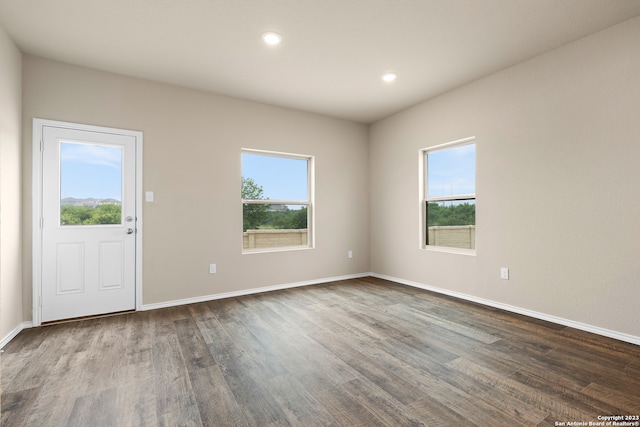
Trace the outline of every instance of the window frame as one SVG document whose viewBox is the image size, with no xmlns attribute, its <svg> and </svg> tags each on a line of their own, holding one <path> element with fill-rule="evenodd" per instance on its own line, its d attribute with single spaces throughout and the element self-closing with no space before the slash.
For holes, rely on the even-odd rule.
<svg viewBox="0 0 640 427">
<path fill-rule="evenodd" d="M 307 244 L 294 246 L 282 246 L 262 248 L 244 248 L 244 244 L 242 244 L 242 254 L 248 254 L 303 250 L 315 248 L 315 197 L 314 199 L 315 156 L 300 154 L 257 149 L 241 148 L 241 180 L 244 176 L 242 166 L 242 154 L 246 154 L 307 161 L 307 190 L 308 200 L 266 199 L 243 199 L 241 196 L 241 209 L 245 204 L 268 205 L 298 205 L 307 207 Z"/>
<path fill-rule="evenodd" d="M 428 227 L 427 223 L 428 205 L 429 202 L 458 201 L 473 200 L 477 210 L 477 184 L 475 193 L 463 194 L 456 194 L 448 196 L 439 196 L 429 197 L 428 192 L 428 154 L 453 148 L 469 145 L 475 145 L 476 151 L 474 158 L 474 181 L 477 177 L 477 141 L 475 136 L 473 136 L 418 150 L 419 152 L 419 173 L 420 177 L 419 184 L 419 215 L 420 219 L 419 234 L 419 247 L 426 250 L 476 256 L 477 246 L 477 238 L 475 241 L 475 249 L 460 248 L 445 246 L 430 245 L 428 242 Z M 477 226 L 477 216 L 476 218 L 476 228 Z"/>
</svg>

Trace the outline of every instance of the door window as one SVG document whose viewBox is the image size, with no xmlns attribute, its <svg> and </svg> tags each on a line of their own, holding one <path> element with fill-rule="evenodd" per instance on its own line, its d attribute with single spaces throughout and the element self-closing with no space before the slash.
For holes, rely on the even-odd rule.
<svg viewBox="0 0 640 427">
<path fill-rule="evenodd" d="M 122 147 L 79 142 L 60 141 L 60 208 L 59 217 L 61 226 L 122 224 L 122 175 L 123 151 Z"/>
</svg>

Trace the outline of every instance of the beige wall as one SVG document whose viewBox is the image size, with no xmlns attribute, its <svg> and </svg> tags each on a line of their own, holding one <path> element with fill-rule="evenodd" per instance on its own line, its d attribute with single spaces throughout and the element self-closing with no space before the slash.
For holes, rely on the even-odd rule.
<svg viewBox="0 0 640 427">
<path fill-rule="evenodd" d="M 368 130 L 366 126 L 345 121 L 72 66 L 26 55 L 23 64 L 24 94 L 23 98 L 24 188 L 31 189 L 31 127 L 33 117 L 144 131 L 144 191 L 155 191 L 155 203 L 144 203 L 143 304 L 149 304 L 277 285 L 369 272 L 368 207 Z M 242 255 L 242 208 L 240 203 L 241 147 L 315 155 L 316 183 L 316 249 Z M 30 319 L 31 291 L 31 222 L 26 220 L 25 228 L 25 316 Z M 217 263 L 217 274 L 208 275 L 208 263 Z M 30 197 L 25 197 L 25 212 L 31 212 Z M 354 250 L 354 259 L 347 259 L 347 250 Z"/>
<path fill-rule="evenodd" d="M 359 273 L 368 271 L 640 337 L 640 319 L 635 315 L 640 297 L 640 234 L 639 161 L 640 107 L 640 19 L 635 19 L 515 66 L 376 123 L 370 127 L 329 118 L 76 67 L 29 56 L 23 58 L 23 102 L 24 320 L 31 320 L 31 124 L 34 117 L 132 129 L 144 132 L 144 190 L 155 191 L 156 202 L 144 204 L 144 304 L 149 304 L 260 287 Z M 313 250 L 241 255 L 241 208 L 238 198 L 241 147 L 316 155 L 317 248 Z M 418 150 L 473 135 L 477 136 L 477 257 L 419 250 Z M 19 118 L 20 98 L 15 96 L 16 78 L 1 76 L 0 83 L 14 91 L 0 97 L 0 108 Z M 1 71 L 19 69 L 19 55 L 11 43 L 0 35 Z M 5 286 L 4 262 L 1 298 L 3 326 L 8 306 L 16 307 L 16 286 Z M 510 281 L 499 280 L 499 267 L 511 268 Z M 216 262 L 218 274 L 209 276 L 207 264 Z M 19 311 L 12 310 L 11 328 L 15 327 Z M 345 256 L 349 249 L 354 251 L 353 261 Z"/>
<path fill-rule="evenodd" d="M 640 82 L 640 17 L 550 52 L 419 105 L 374 124 L 370 129 L 371 182 L 371 269 L 377 273 L 639 337 L 640 319 L 637 315 L 640 298 Z M 477 257 L 419 250 L 418 149 L 476 135 L 477 143 Z M 510 281 L 499 280 L 499 267 L 510 267 Z"/>
<path fill-rule="evenodd" d="M 22 60 L 20 52 L 0 26 L 0 340 L 6 337 L 23 321 L 22 302 L 22 283 L 21 270 L 22 266 L 21 217 L 21 81 L 21 66 Z"/>
</svg>

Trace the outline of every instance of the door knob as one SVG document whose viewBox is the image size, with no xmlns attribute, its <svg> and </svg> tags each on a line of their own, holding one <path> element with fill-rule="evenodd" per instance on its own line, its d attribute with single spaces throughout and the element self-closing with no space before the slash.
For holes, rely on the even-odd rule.
<svg viewBox="0 0 640 427">
<path fill-rule="evenodd" d="M 134 230 L 131 228 L 127 228 L 126 231 L 127 234 L 133 234 Z"/>
</svg>

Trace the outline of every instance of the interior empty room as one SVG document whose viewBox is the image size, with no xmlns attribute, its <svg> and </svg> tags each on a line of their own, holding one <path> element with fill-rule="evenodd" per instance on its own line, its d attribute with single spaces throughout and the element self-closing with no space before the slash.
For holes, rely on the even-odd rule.
<svg viewBox="0 0 640 427">
<path fill-rule="evenodd" d="M 315 426 L 475 425 L 479 426 L 640 425 L 640 167 L 640 0 L 511 1 L 507 0 L 188 1 L 0 1 L 0 321 L 2 426 Z"/>
</svg>

